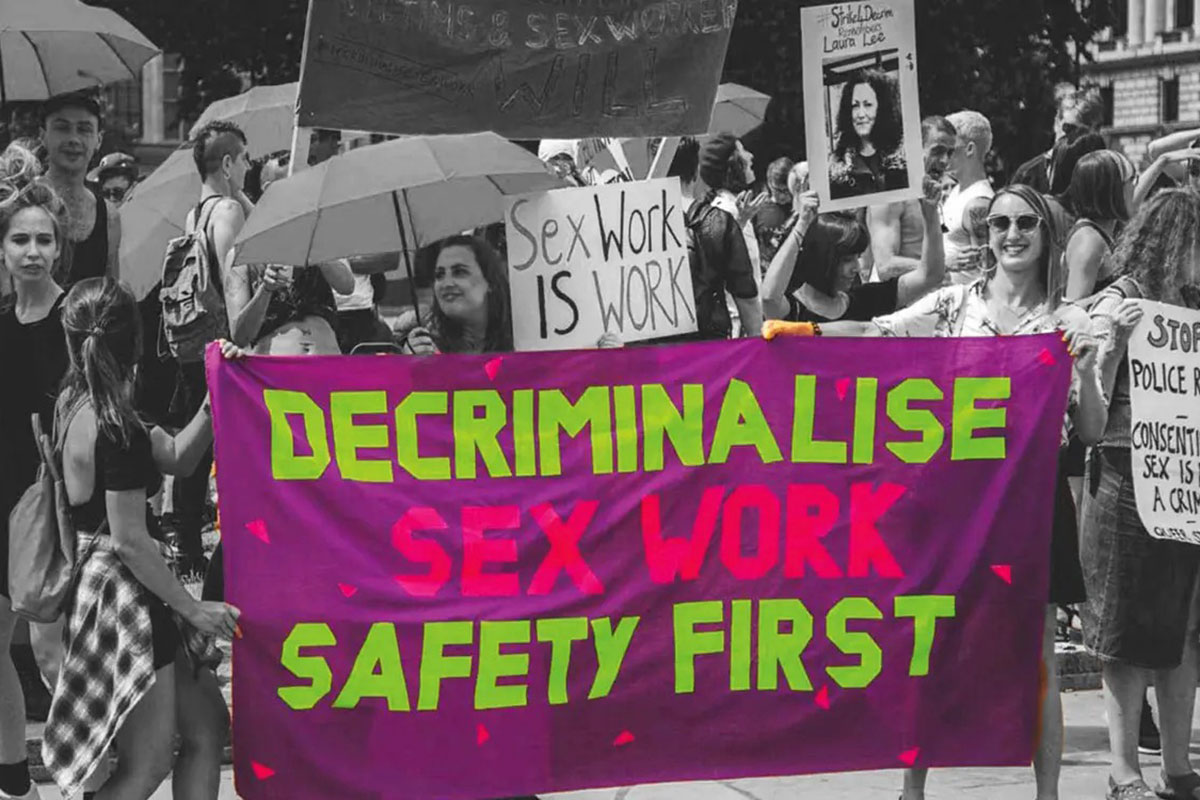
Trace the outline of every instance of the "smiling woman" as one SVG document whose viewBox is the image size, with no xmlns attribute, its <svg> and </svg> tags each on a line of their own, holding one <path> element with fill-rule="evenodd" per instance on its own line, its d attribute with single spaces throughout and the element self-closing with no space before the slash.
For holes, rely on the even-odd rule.
<svg viewBox="0 0 1200 800">
<path fill-rule="evenodd" d="M 505 269 L 499 257 L 486 242 L 474 236 L 455 236 L 437 244 L 434 277 L 434 301 L 431 321 L 428 327 L 414 328 L 408 335 L 406 346 L 413 354 L 507 352 L 513 349 L 510 297 Z"/>
<path fill-rule="evenodd" d="M 66 344 L 61 323 L 62 290 L 51 275 L 59 259 L 65 228 L 65 207 L 53 189 L 38 180 L 40 169 L 35 155 L 22 148 L 11 145 L 0 157 L 0 248 L 4 273 L 12 279 L 16 297 L 0 314 L 0 374 L 10 377 L 0 388 L 0 523 L 0 794 L 23 796 L 28 789 L 28 771 L 24 759 L 24 700 L 8 649 L 16 620 L 9 601 L 8 568 L 9 513 L 21 495 L 33 482 L 41 458 L 29 424 L 32 414 L 39 414 L 43 430 L 49 434 L 58 387 L 67 370 Z M 6 784 L 18 772 L 22 777 Z"/>
</svg>

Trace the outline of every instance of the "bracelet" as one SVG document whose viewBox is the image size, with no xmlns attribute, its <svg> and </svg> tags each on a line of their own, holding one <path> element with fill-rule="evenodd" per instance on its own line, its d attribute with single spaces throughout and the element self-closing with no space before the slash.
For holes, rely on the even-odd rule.
<svg viewBox="0 0 1200 800">
<path fill-rule="evenodd" d="M 812 325 L 813 337 L 820 337 L 823 335 L 819 323 L 813 321 Z"/>
</svg>

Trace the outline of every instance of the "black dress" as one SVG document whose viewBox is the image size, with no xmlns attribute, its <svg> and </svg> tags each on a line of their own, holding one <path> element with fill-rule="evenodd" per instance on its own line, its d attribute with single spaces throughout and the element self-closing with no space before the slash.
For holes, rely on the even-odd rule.
<svg viewBox="0 0 1200 800">
<path fill-rule="evenodd" d="M 95 447 L 94 486 L 92 497 L 85 503 L 71 507 L 70 515 L 76 528 L 79 532 L 94 533 L 100 530 L 107 517 L 106 492 L 144 489 L 149 498 L 161 488 L 162 477 L 153 459 L 150 439 L 146 430 L 139 427 L 125 446 L 104 433 L 104 429 L 98 429 Z M 164 602 L 143 587 L 144 599 L 150 612 L 155 671 L 174 662 L 181 639 L 170 611 Z M 161 542 L 162 533 L 148 505 L 146 509 L 146 525 L 152 538 Z M 103 536 L 110 534 L 110 528 L 104 528 Z"/>
<path fill-rule="evenodd" d="M 61 311 L 64 295 L 60 295 L 45 318 L 31 323 L 20 323 L 13 305 L 0 312 L 0 374 L 7 377 L 0 387 L 0 478 L 0 594 L 8 598 L 8 516 L 15 504 L 36 478 L 40 455 L 31 427 L 31 414 L 39 414 L 43 431 L 50 436 L 56 398 L 68 365 L 66 343 L 61 321 Z"/>
</svg>

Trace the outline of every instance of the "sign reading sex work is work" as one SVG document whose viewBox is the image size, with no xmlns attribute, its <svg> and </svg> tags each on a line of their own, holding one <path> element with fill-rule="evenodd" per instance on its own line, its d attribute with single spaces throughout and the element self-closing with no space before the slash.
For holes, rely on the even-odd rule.
<svg viewBox="0 0 1200 800">
<path fill-rule="evenodd" d="M 299 122 L 306 126 L 410 134 L 460 133 L 493 130 L 509 138 L 569 138 L 700 134 L 707 130 L 737 8 L 737 0 L 488 0 L 311 0 L 299 94 Z"/>
<path fill-rule="evenodd" d="M 794 340 L 690 344 L 672 348 L 416 358 L 256 358 L 227 363 L 209 351 L 228 599 L 243 611 L 232 676 L 237 789 L 243 798 L 482 798 L 641 783 L 899 767 L 1027 764 L 1033 749 L 1055 468 L 1071 362 L 1057 336 L 973 340 Z"/>
<path fill-rule="evenodd" d="M 1131 433 L 1135 496 L 1140 519 L 1153 537 L 1200 545 L 1200 360 L 1200 312 L 1168 304 L 1140 300 L 1145 315 L 1129 340 L 1128 361 L 1133 421 Z"/>
<path fill-rule="evenodd" d="M 529 310 L 513 317 L 514 340 L 517 350 L 594 349 L 600 337 L 609 332 L 630 343 L 697 331 L 694 294 L 688 258 L 684 208 L 678 178 L 651 181 L 559 190 L 506 198 L 506 213 L 509 277 L 514 307 Z"/>
</svg>

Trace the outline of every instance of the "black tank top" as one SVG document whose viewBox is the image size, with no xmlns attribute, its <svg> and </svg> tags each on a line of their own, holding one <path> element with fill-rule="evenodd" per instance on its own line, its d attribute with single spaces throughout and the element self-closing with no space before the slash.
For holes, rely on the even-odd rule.
<svg viewBox="0 0 1200 800">
<path fill-rule="evenodd" d="M 92 193 L 96 201 L 95 223 L 91 232 L 87 239 L 77 242 L 71 241 L 70 265 L 64 290 L 83 279 L 106 276 L 109 246 L 108 237 L 108 215 L 106 201 L 96 188 L 89 184 L 85 187 Z"/>
</svg>

